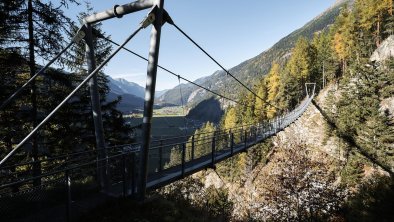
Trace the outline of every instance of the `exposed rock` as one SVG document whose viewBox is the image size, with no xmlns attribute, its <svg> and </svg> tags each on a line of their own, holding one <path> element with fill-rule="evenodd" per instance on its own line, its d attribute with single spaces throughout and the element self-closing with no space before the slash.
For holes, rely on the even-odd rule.
<svg viewBox="0 0 394 222">
<path fill-rule="evenodd" d="M 204 184 L 205 188 L 207 188 L 211 186 L 215 187 L 217 189 L 223 187 L 224 184 L 220 177 L 219 177 L 215 171 L 209 171 L 205 177 L 205 181 Z"/>
<path fill-rule="evenodd" d="M 390 97 L 390 98 L 383 99 L 380 104 L 381 108 L 379 109 L 381 110 L 383 114 L 387 114 L 389 118 L 393 121 L 394 121 L 394 97 Z"/>
<path fill-rule="evenodd" d="M 394 57 L 394 35 L 392 35 L 382 42 L 380 46 L 376 49 L 370 58 L 370 61 L 380 63 L 390 58 Z"/>
</svg>

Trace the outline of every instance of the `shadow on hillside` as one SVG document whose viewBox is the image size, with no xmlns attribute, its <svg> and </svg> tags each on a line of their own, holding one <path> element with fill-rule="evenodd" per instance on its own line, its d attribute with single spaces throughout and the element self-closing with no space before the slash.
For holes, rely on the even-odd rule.
<svg viewBox="0 0 394 222">
<path fill-rule="evenodd" d="M 194 222 L 205 221 L 222 222 L 229 220 L 220 215 L 215 215 L 207 210 L 200 207 L 194 206 L 184 200 L 176 201 L 168 199 L 160 195 L 154 194 L 154 196 L 149 198 L 143 203 L 139 203 L 130 199 L 122 198 L 111 200 L 87 212 L 79 218 L 79 221 L 84 222 L 128 222 L 154 222 L 158 221 L 169 222 L 183 221 Z"/>
<path fill-rule="evenodd" d="M 344 207 L 344 211 L 343 211 L 346 221 L 394 221 L 394 179 L 391 177 L 379 175 L 374 175 L 362 184 L 360 186 L 358 191 L 355 195 L 348 199 Z"/>
<path fill-rule="evenodd" d="M 204 122 L 208 122 L 218 123 L 220 120 L 223 114 L 223 109 L 222 111 L 221 105 L 219 101 L 212 97 L 209 99 L 205 100 L 201 102 L 195 107 L 190 110 L 186 117 L 190 119 L 194 119 L 199 120 Z"/>
</svg>

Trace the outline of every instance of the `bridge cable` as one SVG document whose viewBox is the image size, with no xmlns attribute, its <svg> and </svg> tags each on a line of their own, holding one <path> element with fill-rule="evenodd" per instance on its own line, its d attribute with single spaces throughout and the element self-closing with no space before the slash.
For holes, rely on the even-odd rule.
<svg viewBox="0 0 394 222">
<path fill-rule="evenodd" d="M 177 74 L 162 66 L 158 65 L 158 67 L 167 72 L 177 77 L 179 76 L 179 78 L 191 84 L 207 91 L 215 95 L 233 102 L 239 105 L 241 105 L 247 107 L 256 109 L 255 107 L 251 106 L 248 105 L 244 103 L 220 94 L 194 82 L 183 77 Z M 123 49 L 132 54 L 146 61 L 148 61 L 148 59 L 133 51 L 125 47 L 123 47 Z M 110 39 L 106 37 L 101 35 L 97 35 L 97 37 L 102 38 L 108 41 L 117 46 L 121 46 L 119 44 Z M 256 110 L 260 110 L 262 109 L 258 109 Z"/>
<path fill-rule="evenodd" d="M 0 167 L 19 149 L 39 130 L 40 130 L 43 125 L 52 118 L 53 115 L 68 102 L 68 100 L 76 94 L 78 90 L 84 86 L 90 79 L 108 63 L 122 48 L 124 46 L 141 30 L 145 27 L 141 25 L 140 25 L 138 29 L 133 32 L 122 44 L 121 46 L 120 46 L 110 55 L 93 71 L 67 96 L 61 103 L 36 126 L 18 145 L 3 158 L 0 162 Z"/>
<path fill-rule="evenodd" d="M 198 44 L 188 35 L 171 20 L 172 21 L 167 21 L 168 23 L 172 25 L 188 39 L 205 54 L 214 62 L 224 71 L 226 72 L 226 74 L 230 76 L 256 97 L 270 105 L 278 109 L 279 109 L 278 107 L 270 103 L 259 96 L 253 91 L 238 79 L 233 75 L 226 69 L 216 60 Z"/>
</svg>

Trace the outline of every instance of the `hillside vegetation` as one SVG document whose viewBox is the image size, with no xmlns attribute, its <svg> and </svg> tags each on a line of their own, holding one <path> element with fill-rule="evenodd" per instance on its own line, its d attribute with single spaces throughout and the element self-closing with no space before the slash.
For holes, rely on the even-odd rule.
<svg viewBox="0 0 394 222">
<path fill-rule="evenodd" d="M 393 1 L 355 0 L 352 6 L 343 6 L 331 27 L 313 34 L 313 39 L 300 35 L 286 61 L 279 57 L 275 58 L 267 75 L 260 79 L 254 89 L 263 100 L 246 93 L 238 97 L 249 106 L 236 105 L 228 107 L 219 125 L 207 123 L 194 133 L 197 138 L 203 133 L 212 135 L 215 130 L 222 130 L 253 123 L 262 123 L 290 110 L 305 96 L 305 82 L 317 82 L 315 101 L 299 120 L 273 138 L 225 161 L 218 164 L 212 169 L 193 175 L 159 190 L 160 194 L 168 200 L 186 203 L 199 209 L 203 206 L 205 211 L 223 217 L 210 220 L 222 221 L 393 221 L 394 217 L 393 211 L 394 183 L 393 177 L 394 111 L 390 104 L 394 104 L 394 59 L 386 55 L 384 59 L 380 56 L 372 62 L 370 58 L 373 52 L 392 52 L 388 46 L 394 45 L 393 37 L 388 37 L 394 33 Z M 179 161 L 180 153 L 173 150 L 170 163 Z M 195 153 L 203 153 L 211 147 L 201 145 Z M 209 220 L 202 213 L 199 221 Z"/>
<path fill-rule="evenodd" d="M 228 108 L 220 124 L 216 129 L 228 129 L 250 123 L 260 123 L 291 110 L 305 95 L 305 83 L 314 81 L 317 85 L 316 92 L 320 95 L 300 120 L 271 140 L 216 166 L 216 170 L 203 173 L 199 176 L 195 175 L 194 179 L 203 181 L 205 188 L 214 187 L 226 190 L 228 202 L 235 203 L 230 211 L 234 220 L 249 221 L 259 220 L 288 221 L 361 221 L 392 221 L 394 216 L 390 209 L 393 205 L 393 201 L 389 199 L 394 193 L 393 179 L 394 165 L 394 128 L 393 109 L 389 106 L 394 100 L 394 61 L 391 54 L 393 41 L 391 36 L 394 32 L 393 1 L 355 0 L 352 5 L 343 6 L 333 24 L 328 28 L 320 32 L 314 33 L 312 39 L 301 35 L 296 42 L 291 54 L 285 63 L 278 57 L 274 60 L 268 74 L 261 79 L 254 89 L 263 100 L 246 93 L 239 98 L 249 106 L 236 105 Z M 213 131 L 208 124 L 197 133 Z M 391 52 L 383 58 L 376 56 L 377 52 Z M 370 58 L 375 50 L 376 49 L 374 62 Z M 185 198 L 191 196 L 186 189 Z"/>
</svg>

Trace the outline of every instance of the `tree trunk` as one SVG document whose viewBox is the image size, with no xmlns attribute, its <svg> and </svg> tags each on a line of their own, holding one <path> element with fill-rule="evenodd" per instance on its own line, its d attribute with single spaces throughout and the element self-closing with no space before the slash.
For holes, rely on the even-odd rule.
<svg viewBox="0 0 394 222">
<path fill-rule="evenodd" d="M 380 43 L 380 28 L 381 20 L 380 22 L 381 18 L 381 16 L 382 15 L 378 14 L 377 29 L 376 38 L 377 36 L 376 42 L 376 46 L 379 47 Z"/>
<path fill-rule="evenodd" d="M 344 58 L 342 61 L 342 76 L 344 76 L 346 71 L 346 62 Z"/>
<path fill-rule="evenodd" d="M 28 23 L 29 45 L 29 61 L 30 77 L 34 76 L 36 71 L 35 66 L 35 60 L 34 43 L 33 10 L 32 0 L 28 0 Z M 36 86 L 35 79 L 31 83 L 31 101 L 32 105 L 31 116 L 34 129 L 37 125 L 37 105 Z M 38 153 L 37 134 L 35 134 L 32 139 L 32 155 L 33 161 L 38 161 Z M 40 163 L 33 163 L 33 176 L 38 176 L 41 172 L 41 168 Z M 40 179 L 36 179 L 33 183 L 35 185 L 40 185 L 41 181 Z"/>
</svg>

